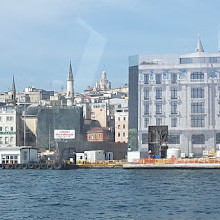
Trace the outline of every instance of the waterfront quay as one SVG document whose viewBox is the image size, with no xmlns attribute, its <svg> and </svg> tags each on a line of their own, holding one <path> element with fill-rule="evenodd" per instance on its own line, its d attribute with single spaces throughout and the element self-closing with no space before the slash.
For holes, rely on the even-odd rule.
<svg viewBox="0 0 220 220">
<path fill-rule="evenodd" d="M 192 163 L 183 163 L 181 164 L 124 164 L 123 167 L 125 169 L 220 169 L 220 163 L 216 163 L 210 164 L 206 163 L 202 164 L 203 163 L 198 164 Z"/>
<path fill-rule="evenodd" d="M 209 158 L 205 158 L 183 159 L 176 159 L 173 157 L 170 159 L 154 159 L 150 158 L 146 159 L 144 158 L 135 163 L 127 163 L 123 165 L 124 170 L 125 169 L 220 169 L 220 160 L 215 158 L 213 159 Z"/>
<path fill-rule="evenodd" d="M 112 169 L 117 168 L 123 168 L 123 165 L 126 163 L 122 161 L 97 161 L 93 163 L 86 162 L 82 163 L 78 163 L 77 166 L 79 168 L 90 168 L 105 169 L 114 168 Z"/>
<path fill-rule="evenodd" d="M 75 164 L 69 163 L 58 163 L 60 162 L 54 163 L 40 163 L 18 164 L 15 165 L 11 164 L 0 164 L 0 169 L 26 169 L 49 170 L 62 170 L 85 169 L 220 169 L 220 160 L 218 159 L 203 158 L 195 159 L 177 159 L 173 158 L 169 159 L 149 159 L 143 158 L 136 162 L 130 163 L 123 161 L 106 161 L 84 162 Z"/>
</svg>

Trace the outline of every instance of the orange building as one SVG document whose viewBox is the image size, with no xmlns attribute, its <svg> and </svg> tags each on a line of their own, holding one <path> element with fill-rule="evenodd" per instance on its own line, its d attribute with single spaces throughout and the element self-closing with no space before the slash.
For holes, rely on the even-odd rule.
<svg viewBox="0 0 220 220">
<path fill-rule="evenodd" d="M 112 129 L 107 127 L 97 127 L 93 128 L 91 130 L 87 131 L 87 141 L 90 142 L 99 142 L 112 141 Z"/>
</svg>

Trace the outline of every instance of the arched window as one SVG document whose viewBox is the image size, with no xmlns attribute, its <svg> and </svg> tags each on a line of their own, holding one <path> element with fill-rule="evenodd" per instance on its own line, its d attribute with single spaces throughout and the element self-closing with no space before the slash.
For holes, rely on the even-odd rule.
<svg viewBox="0 0 220 220">
<path fill-rule="evenodd" d="M 190 78 L 191 79 L 204 79 L 204 73 L 202 72 L 193 72 L 195 73 L 191 73 Z"/>
<path fill-rule="evenodd" d="M 205 136 L 202 134 L 194 135 L 196 134 L 192 135 L 192 144 L 205 144 Z"/>
</svg>

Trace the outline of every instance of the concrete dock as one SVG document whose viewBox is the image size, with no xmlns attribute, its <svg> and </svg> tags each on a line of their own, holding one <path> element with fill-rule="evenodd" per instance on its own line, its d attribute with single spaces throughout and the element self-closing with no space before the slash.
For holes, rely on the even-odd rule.
<svg viewBox="0 0 220 220">
<path fill-rule="evenodd" d="M 123 167 L 125 169 L 220 169 L 220 163 L 179 163 L 175 164 L 176 163 L 172 164 L 124 164 Z"/>
</svg>

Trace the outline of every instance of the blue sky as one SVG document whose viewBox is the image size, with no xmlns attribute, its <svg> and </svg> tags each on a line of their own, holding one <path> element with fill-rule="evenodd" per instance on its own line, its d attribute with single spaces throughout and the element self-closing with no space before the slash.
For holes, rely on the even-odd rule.
<svg viewBox="0 0 220 220">
<path fill-rule="evenodd" d="M 79 92 L 89 85 L 94 86 L 95 82 L 100 79 L 102 70 L 107 71 L 107 77 L 112 83 L 113 87 L 121 86 L 128 81 L 128 56 L 137 54 L 182 53 L 194 52 L 197 42 L 198 31 L 200 32 L 204 50 L 210 52 L 218 52 L 218 27 L 220 23 L 220 1 L 216 0 L 135 0 L 39 0 L 35 1 L 25 0 L 0 0 L 0 92 L 10 89 L 13 74 L 15 78 L 17 91 L 23 91 L 25 87 L 31 86 L 51 90 L 61 90 L 61 87 L 66 88 L 66 81 L 70 59 L 72 63 L 75 80 L 75 90 Z"/>
</svg>

